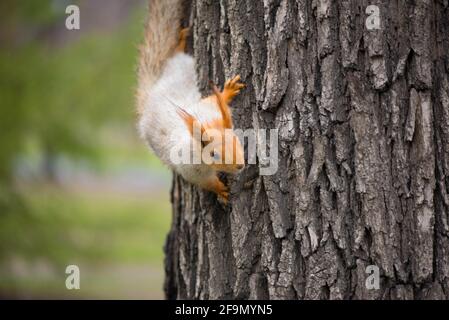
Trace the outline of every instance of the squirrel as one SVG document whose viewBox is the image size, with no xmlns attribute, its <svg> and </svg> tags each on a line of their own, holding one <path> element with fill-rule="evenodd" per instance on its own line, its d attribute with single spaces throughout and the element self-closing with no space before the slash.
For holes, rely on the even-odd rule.
<svg viewBox="0 0 449 320">
<path fill-rule="evenodd" d="M 236 174 L 244 168 L 244 150 L 238 138 L 234 133 L 232 115 L 229 104 L 244 86 L 238 75 L 226 82 L 221 92 L 212 84 L 212 94 L 206 97 L 201 96 L 196 80 L 194 58 L 185 52 L 189 28 L 181 29 L 182 0 L 151 0 L 149 4 L 149 8 L 145 31 L 144 42 L 140 49 L 140 59 L 138 67 L 137 101 L 138 129 L 141 136 L 159 158 L 170 168 L 182 176 L 185 180 L 206 190 L 214 192 L 227 204 L 230 190 L 219 178 L 217 174 L 221 172 Z M 201 161 L 195 164 L 189 163 L 178 163 L 172 160 L 172 150 L 190 150 L 194 156 L 198 156 Z M 209 150 L 210 161 L 205 160 L 203 150 Z"/>
</svg>

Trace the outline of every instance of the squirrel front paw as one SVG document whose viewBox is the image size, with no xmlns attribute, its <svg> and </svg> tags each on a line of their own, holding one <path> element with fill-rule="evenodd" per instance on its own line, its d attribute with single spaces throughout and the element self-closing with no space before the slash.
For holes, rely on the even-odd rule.
<svg viewBox="0 0 449 320">
<path fill-rule="evenodd" d="M 218 195 L 225 204 L 228 202 L 229 198 L 229 188 L 217 177 L 214 184 L 214 188 L 212 191 Z"/>
<path fill-rule="evenodd" d="M 229 191 L 228 187 L 226 187 L 223 183 L 224 188 L 216 193 L 222 199 L 225 204 L 227 204 L 229 199 Z"/>
<path fill-rule="evenodd" d="M 224 87 L 222 94 L 226 102 L 227 103 L 228 103 L 238 94 L 239 94 L 240 90 L 245 87 L 245 84 L 244 84 L 238 81 L 240 81 L 240 75 L 238 75 L 231 79 L 226 81 Z"/>
<path fill-rule="evenodd" d="M 227 186 L 216 176 L 213 177 L 213 178 L 206 181 L 205 183 L 201 184 L 201 186 L 205 189 L 213 192 L 219 196 L 223 201 L 225 203 L 227 203 L 229 198 L 229 190 Z"/>
</svg>

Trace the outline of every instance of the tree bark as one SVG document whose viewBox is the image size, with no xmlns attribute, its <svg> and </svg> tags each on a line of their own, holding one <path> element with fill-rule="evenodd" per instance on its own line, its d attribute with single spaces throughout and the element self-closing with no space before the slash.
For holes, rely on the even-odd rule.
<svg viewBox="0 0 449 320">
<path fill-rule="evenodd" d="M 279 169 L 274 175 L 260 176 L 258 165 L 248 165 L 240 175 L 225 177 L 232 191 L 229 206 L 222 205 L 213 194 L 199 190 L 175 175 L 172 189 L 173 221 L 166 245 L 166 275 L 165 292 L 169 299 L 449 299 L 449 9 L 447 0 L 394 1 L 326 0 L 192 0 L 187 3 L 186 23 L 192 26 L 192 52 L 195 58 L 199 85 L 206 95 L 209 79 L 221 86 L 227 78 L 240 74 L 247 86 L 232 104 L 235 128 L 277 128 L 279 132 Z M 365 10 L 370 5 L 379 6 L 380 29 L 369 30 L 365 23 L 369 16 Z M 380 271 L 380 288 L 375 290 L 366 286 L 368 265 L 376 265 Z"/>
</svg>

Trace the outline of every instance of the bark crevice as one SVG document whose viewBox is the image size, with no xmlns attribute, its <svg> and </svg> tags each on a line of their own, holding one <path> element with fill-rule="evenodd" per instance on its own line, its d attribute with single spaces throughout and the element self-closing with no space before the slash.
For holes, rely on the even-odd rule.
<svg viewBox="0 0 449 320">
<path fill-rule="evenodd" d="M 193 27 L 191 50 L 195 57 L 199 86 L 207 93 L 209 79 L 223 86 L 224 79 L 240 74 L 247 87 L 232 105 L 236 128 L 279 129 L 279 168 L 275 175 L 261 177 L 258 165 L 248 165 L 240 176 L 228 177 L 232 195 L 229 207 L 223 207 L 212 194 L 199 190 L 176 176 L 172 187 L 173 221 L 166 247 L 166 297 L 172 299 L 219 299 L 224 298 L 261 299 L 448 299 L 449 293 L 449 7 L 444 1 L 391 1 L 321 0 L 207 1 L 189 0 L 191 11 L 186 18 Z M 365 25 L 367 5 L 376 5 L 380 8 L 381 30 L 368 30 Z M 371 291 L 365 284 L 369 264 L 380 269 L 380 289 Z"/>
</svg>

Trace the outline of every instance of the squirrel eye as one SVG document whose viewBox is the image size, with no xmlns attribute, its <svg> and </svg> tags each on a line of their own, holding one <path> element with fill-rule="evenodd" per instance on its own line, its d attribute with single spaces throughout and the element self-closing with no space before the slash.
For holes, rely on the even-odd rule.
<svg viewBox="0 0 449 320">
<path fill-rule="evenodd" d="M 216 160 L 219 160 L 220 158 L 220 157 L 219 153 L 214 150 L 212 152 L 211 150 L 210 156 Z"/>
</svg>

